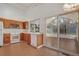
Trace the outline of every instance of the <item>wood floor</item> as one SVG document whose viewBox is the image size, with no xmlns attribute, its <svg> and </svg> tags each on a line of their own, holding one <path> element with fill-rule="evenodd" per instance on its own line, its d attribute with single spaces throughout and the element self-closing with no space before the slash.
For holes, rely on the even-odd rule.
<svg viewBox="0 0 79 59">
<path fill-rule="evenodd" d="M 55 51 L 47 48 L 45 47 L 43 47 L 39 49 L 37 49 L 31 46 L 26 44 L 26 43 L 21 42 L 21 43 L 12 44 L 10 45 L 5 45 L 4 47 L 0 47 L 0 56 L 57 56 L 58 54 L 59 53 Z"/>
</svg>

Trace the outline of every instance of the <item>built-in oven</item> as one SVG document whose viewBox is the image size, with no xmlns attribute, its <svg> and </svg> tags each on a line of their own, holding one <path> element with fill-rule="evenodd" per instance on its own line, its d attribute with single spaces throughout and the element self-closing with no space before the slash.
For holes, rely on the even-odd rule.
<svg viewBox="0 0 79 59">
<path fill-rule="evenodd" d="M 20 42 L 20 34 L 11 34 L 11 43 L 13 43 Z"/>
</svg>

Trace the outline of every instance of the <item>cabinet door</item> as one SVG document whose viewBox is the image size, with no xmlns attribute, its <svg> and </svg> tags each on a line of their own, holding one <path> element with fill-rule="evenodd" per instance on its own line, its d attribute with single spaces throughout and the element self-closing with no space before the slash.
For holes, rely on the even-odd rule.
<svg viewBox="0 0 79 59">
<path fill-rule="evenodd" d="M 28 22 L 23 22 L 23 29 L 28 29 Z"/>
<path fill-rule="evenodd" d="M 4 34 L 4 39 L 3 40 L 4 44 L 9 44 L 10 42 L 10 34 Z"/>
<path fill-rule="evenodd" d="M 31 44 L 31 35 L 30 34 L 26 34 L 26 39 L 27 37 L 26 41 L 27 39 L 27 44 Z"/>
<path fill-rule="evenodd" d="M 22 33 L 21 32 L 20 39 L 22 41 L 27 42 L 27 44 L 31 44 L 31 35 L 30 34 Z"/>
<path fill-rule="evenodd" d="M 37 46 L 39 46 L 43 44 L 43 36 L 44 35 L 40 34 L 38 35 L 37 36 Z"/>
<path fill-rule="evenodd" d="M 20 36 L 20 41 L 24 41 L 24 33 L 21 33 Z"/>
</svg>

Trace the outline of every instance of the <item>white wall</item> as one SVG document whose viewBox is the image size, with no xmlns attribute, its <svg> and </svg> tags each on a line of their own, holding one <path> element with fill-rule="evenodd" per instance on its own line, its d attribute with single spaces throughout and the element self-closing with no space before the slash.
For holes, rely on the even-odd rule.
<svg viewBox="0 0 79 59">
<path fill-rule="evenodd" d="M 17 20 L 21 19 L 25 19 L 26 17 L 25 18 L 25 13 L 22 11 L 16 8 L 13 8 L 15 7 L 8 5 L 10 4 L 3 3 L 1 4 L 0 2 L 0 17 L 5 17 L 9 19 L 19 19 Z"/>
</svg>

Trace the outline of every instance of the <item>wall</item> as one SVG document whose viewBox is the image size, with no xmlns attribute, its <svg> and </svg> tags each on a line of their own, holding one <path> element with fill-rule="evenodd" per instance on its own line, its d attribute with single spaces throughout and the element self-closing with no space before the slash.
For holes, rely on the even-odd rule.
<svg viewBox="0 0 79 59">
<path fill-rule="evenodd" d="M 2 3 L 2 5 L 0 2 L 0 17 L 4 17 L 10 19 L 19 19 L 17 20 L 21 19 L 25 19 L 25 13 L 22 11 L 18 9 L 13 7 L 14 6 L 11 6 L 6 3 Z"/>
</svg>

